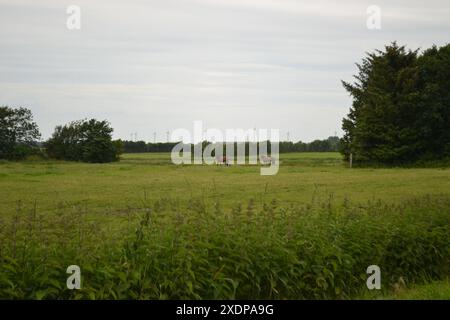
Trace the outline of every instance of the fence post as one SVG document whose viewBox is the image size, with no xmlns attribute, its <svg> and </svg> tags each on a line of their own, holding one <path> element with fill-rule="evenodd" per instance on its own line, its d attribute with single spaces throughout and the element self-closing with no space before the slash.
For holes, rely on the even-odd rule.
<svg viewBox="0 0 450 320">
<path fill-rule="evenodd" d="M 352 157 L 353 159 L 352 153 L 350 153 L 349 162 L 349 167 L 352 168 L 352 159 L 353 161 Z"/>
</svg>

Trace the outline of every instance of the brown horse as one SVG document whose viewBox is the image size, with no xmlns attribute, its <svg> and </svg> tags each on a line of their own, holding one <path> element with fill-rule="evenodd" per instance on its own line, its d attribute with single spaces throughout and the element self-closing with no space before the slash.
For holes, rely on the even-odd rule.
<svg viewBox="0 0 450 320">
<path fill-rule="evenodd" d="M 230 164 L 226 156 L 217 156 L 216 159 L 216 164 L 219 165 L 223 165 L 230 166 Z"/>
</svg>

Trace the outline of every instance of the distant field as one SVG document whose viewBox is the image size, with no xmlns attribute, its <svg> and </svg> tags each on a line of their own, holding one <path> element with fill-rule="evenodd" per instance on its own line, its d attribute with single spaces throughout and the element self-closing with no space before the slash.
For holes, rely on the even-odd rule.
<svg viewBox="0 0 450 320">
<path fill-rule="evenodd" d="M 349 299 L 357 297 L 370 298 L 448 298 L 450 261 L 450 169 L 422 169 L 388 168 L 372 169 L 348 168 L 338 153 L 304 153 L 282 154 L 279 173 L 274 176 L 260 176 L 258 166 L 243 166 L 172 165 L 169 154 L 124 154 L 120 162 L 108 164 L 92 164 L 52 161 L 0 162 L 0 298 L 54 299 L 58 298 L 117 299 L 309 299 L 314 298 Z M 383 288 L 380 292 L 369 292 L 365 286 L 367 265 L 381 265 Z M 66 290 L 66 267 L 72 264 L 80 265 L 83 277 L 83 290 Z"/>
<path fill-rule="evenodd" d="M 119 210 L 138 204 L 145 197 L 152 200 L 164 198 L 175 198 L 183 200 L 199 197 L 212 201 L 218 197 L 224 206 L 230 206 L 240 201 L 267 199 L 275 198 L 283 203 L 307 203 L 315 196 L 327 197 L 332 196 L 340 202 L 345 198 L 358 202 L 376 199 L 394 202 L 426 194 L 441 194 L 450 195 L 450 169 L 402 169 L 398 168 L 380 169 L 348 169 L 338 153 L 302 153 L 282 154 L 279 173 L 274 176 L 260 176 L 258 166 L 234 166 L 230 167 L 201 165 L 175 166 L 170 161 L 170 154 L 146 153 L 148 154 L 124 154 L 120 162 L 109 164 L 91 164 L 67 162 L 9 162 L 0 164 L 0 187 L 2 191 L 2 200 L 0 204 L 0 213 L 8 215 L 16 210 L 18 201 L 21 200 L 24 207 L 36 204 L 40 211 L 52 210 L 63 203 L 67 205 L 84 203 L 93 211 Z"/>
</svg>

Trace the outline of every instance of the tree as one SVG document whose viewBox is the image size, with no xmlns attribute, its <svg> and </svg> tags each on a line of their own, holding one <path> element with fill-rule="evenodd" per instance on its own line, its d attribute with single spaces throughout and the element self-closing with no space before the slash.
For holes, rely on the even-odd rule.
<svg viewBox="0 0 450 320">
<path fill-rule="evenodd" d="M 421 95 L 419 103 L 419 107 L 421 110 L 419 133 L 422 142 L 421 150 L 425 158 L 442 158 L 450 156 L 450 44 L 440 48 L 435 46 L 425 51 L 419 59 L 420 71 L 420 83 Z"/>
<path fill-rule="evenodd" d="M 53 158 L 74 161 L 78 161 L 100 163 L 110 162 L 118 160 L 119 155 L 121 151 L 121 141 L 112 141 L 112 134 L 113 130 L 107 121 L 98 121 L 94 119 L 82 120 L 75 121 L 63 126 L 57 126 L 51 138 L 45 144 L 48 155 Z"/>
<path fill-rule="evenodd" d="M 450 107 L 448 90 L 449 72 L 448 48 L 439 50 L 435 48 L 425 52 L 421 57 L 417 51 L 406 50 L 404 46 L 398 46 L 395 42 L 385 47 L 385 51 L 378 51 L 368 54 L 361 64 L 357 64 L 359 72 L 355 77 L 355 83 L 342 82 L 345 88 L 353 98 L 353 103 L 347 118 L 343 119 L 342 127 L 345 133 L 341 141 L 341 151 L 347 159 L 352 152 L 354 161 L 367 162 L 374 162 L 390 164 L 414 162 L 425 158 L 442 158 L 446 152 L 441 148 L 448 142 L 448 111 Z"/>
<path fill-rule="evenodd" d="M 36 143 L 41 137 L 37 124 L 33 120 L 32 112 L 28 109 L 24 108 L 11 108 L 7 106 L 0 106 L 0 159 L 16 160 L 24 158 L 35 150 L 36 150 Z"/>
</svg>

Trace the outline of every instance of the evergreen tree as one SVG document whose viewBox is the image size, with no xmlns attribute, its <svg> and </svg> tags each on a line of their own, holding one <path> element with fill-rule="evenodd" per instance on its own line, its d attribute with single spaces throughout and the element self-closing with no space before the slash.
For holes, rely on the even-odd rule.
<svg viewBox="0 0 450 320">
<path fill-rule="evenodd" d="M 386 163 L 402 163 L 413 162 L 424 158 L 426 154 L 430 157 L 437 158 L 441 157 L 446 153 L 442 146 L 448 145 L 448 111 L 450 106 L 448 96 L 449 69 L 448 64 L 448 47 L 439 49 L 432 48 L 419 57 L 417 51 L 406 50 L 404 46 L 398 46 L 395 42 L 385 47 L 385 51 L 378 51 L 368 54 L 361 64 L 357 64 L 359 72 L 354 83 L 342 82 L 345 88 L 353 98 L 353 103 L 347 118 L 343 119 L 342 127 L 345 133 L 341 141 L 341 151 L 347 159 L 352 152 L 354 161 Z"/>
</svg>

